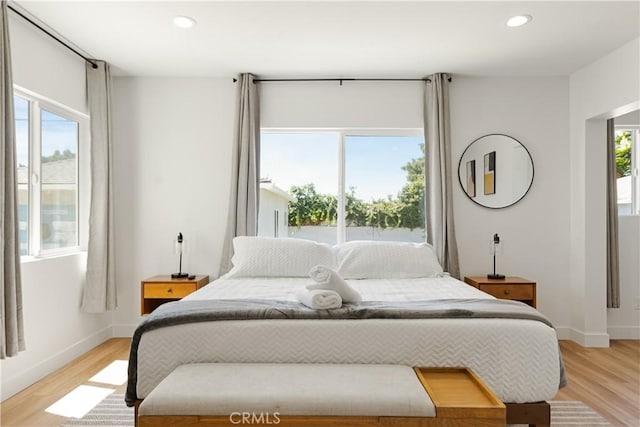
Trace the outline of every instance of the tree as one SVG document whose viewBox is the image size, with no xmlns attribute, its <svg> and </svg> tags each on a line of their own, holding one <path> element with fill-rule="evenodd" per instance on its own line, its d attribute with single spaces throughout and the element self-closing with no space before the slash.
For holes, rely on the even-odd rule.
<svg viewBox="0 0 640 427">
<path fill-rule="evenodd" d="M 410 182 L 405 185 L 400 193 L 398 198 L 401 205 L 400 212 L 403 227 L 412 229 L 419 228 L 424 228 L 425 219 L 424 212 L 424 183 L 422 179 Z"/>
<path fill-rule="evenodd" d="M 413 159 L 406 164 L 402 169 L 407 172 L 407 181 L 411 182 L 419 180 L 423 180 L 425 175 L 425 156 L 424 158 L 425 150 L 425 143 L 419 145 L 423 156 L 417 159 Z"/>
<path fill-rule="evenodd" d="M 424 156 L 417 159 L 413 159 L 401 168 L 407 172 L 407 183 L 398 195 L 398 200 L 402 205 L 401 214 L 403 227 L 412 229 L 417 228 L 424 228 L 425 221 L 424 208 L 425 172 L 425 145 L 420 143 L 420 148 Z"/>
<path fill-rule="evenodd" d="M 315 189 L 315 185 L 310 183 L 302 186 L 293 186 L 290 190 L 291 195 L 296 199 L 294 202 L 289 202 L 289 225 L 300 227 L 304 225 L 329 225 L 334 224 L 337 218 L 337 201 L 336 196 L 319 194 Z"/>
<path fill-rule="evenodd" d="M 75 153 L 72 153 L 69 149 L 65 149 L 61 154 L 60 150 L 55 150 L 55 151 L 52 155 L 48 156 L 43 156 L 42 159 L 42 163 L 45 163 L 76 158 Z"/>
<path fill-rule="evenodd" d="M 631 173 L 631 144 L 632 146 L 631 132 L 627 131 L 624 131 L 615 136 L 615 142 L 616 163 L 617 171 L 617 177 L 629 176 Z"/>
<path fill-rule="evenodd" d="M 424 228 L 424 143 L 419 145 L 423 153 L 421 158 L 411 160 L 402 168 L 407 174 L 407 182 L 395 198 L 390 196 L 386 199 L 375 200 L 369 203 L 357 198 L 355 194 L 355 188 L 351 187 L 345 196 L 345 218 L 347 226 L 369 226 L 378 228 L 399 227 L 412 229 L 419 228 Z M 289 203 L 289 225 L 299 227 L 307 225 L 334 225 L 337 220 L 337 196 L 317 193 L 314 184 L 310 183 L 302 186 L 294 186 L 288 191 L 296 200 Z"/>
<path fill-rule="evenodd" d="M 402 227 L 402 218 L 400 213 L 401 207 L 397 200 L 390 197 L 386 200 L 382 199 L 374 201 L 368 205 L 367 216 L 367 220 L 365 225 L 377 228 L 398 227 Z"/>
<path fill-rule="evenodd" d="M 367 220 L 367 204 L 355 196 L 355 187 L 350 187 L 349 191 L 346 195 L 345 218 L 346 222 L 346 226 L 360 226 L 366 224 Z"/>
</svg>

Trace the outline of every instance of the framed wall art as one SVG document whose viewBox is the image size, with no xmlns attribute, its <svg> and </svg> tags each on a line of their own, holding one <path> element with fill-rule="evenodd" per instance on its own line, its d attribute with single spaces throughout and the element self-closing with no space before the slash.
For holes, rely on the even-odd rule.
<svg viewBox="0 0 640 427">
<path fill-rule="evenodd" d="M 496 173 L 496 152 L 494 151 L 484 155 L 484 195 L 490 195 L 495 194 L 496 190 L 495 182 L 496 183 L 495 177 Z"/>
</svg>

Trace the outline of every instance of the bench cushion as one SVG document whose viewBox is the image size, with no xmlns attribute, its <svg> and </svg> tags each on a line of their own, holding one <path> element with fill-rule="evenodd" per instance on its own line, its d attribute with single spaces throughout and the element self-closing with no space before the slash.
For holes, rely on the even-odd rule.
<svg viewBox="0 0 640 427">
<path fill-rule="evenodd" d="M 246 364 L 204 363 L 184 365 L 177 368 L 158 385 L 144 400 L 139 407 L 139 415 L 228 415 L 235 412 L 277 412 L 282 415 L 349 416 L 382 416 L 435 417 L 435 407 L 411 367 L 388 365 L 300 364 Z"/>
</svg>

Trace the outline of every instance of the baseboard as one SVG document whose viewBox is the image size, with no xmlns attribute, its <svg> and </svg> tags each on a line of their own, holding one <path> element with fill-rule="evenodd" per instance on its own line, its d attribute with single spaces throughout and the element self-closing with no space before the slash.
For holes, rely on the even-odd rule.
<svg viewBox="0 0 640 427">
<path fill-rule="evenodd" d="M 13 376 L 2 381 L 1 393 L 0 400 L 3 401 L 7 399 L 38 381 L 90 350 L 106 341 L 112 337 L 112 326 L 109 326 L 74 344 L 29 368 L 18 373 Z"/>
<path fill-rule="evenodd" d="M 130 338 L 133 336 L 134 332 L 138 325 L 113 325 L 112 328 L 113 337 L 116 338 Z"/>
<path fill-rule="evenodd" d="M 571 340 L 585 347 L 609 347 L 609 342 L 610 338 L 609 334 L 603 333 L 585 333 L 582 331 L 569 327 L 555 328 L 559 339 Z"/>
<path fill-rule="evenodd" d="M 640 327 L 636 326 L 613 326 L 608 328 L 608 332 L 611 339 L 623 339 L 640 340 Z"/>
<path fill-rule="evenodd" d="M 555 327 L 557 338 L 560 340 L 572 340 L 573 338 L 572 332 L 572 328 L 568 327 Z"/>
</svg>

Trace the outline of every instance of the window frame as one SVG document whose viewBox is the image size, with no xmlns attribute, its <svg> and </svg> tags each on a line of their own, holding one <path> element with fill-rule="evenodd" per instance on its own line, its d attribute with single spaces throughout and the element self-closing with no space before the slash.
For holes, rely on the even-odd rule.
<svg viewBox="0 0 640 427">
<path fill-rule="evenodd" d="M 631 192 L 631 213 L 623 213 L 624 216 L 640 216 L 640 125 L 627 125 L 621 124 L 614 126 L 616 133 L 622 131 L 631 131 Z"/>
<path fill-rule="evenodd" d="M 13 95 L 29 101 L 28 148 L 28 186 L 27 255 L 21 255 L 21 261 L 60 256 L 79 252 L 86 249 L 86 238 L 88 227 L 84 225 L 88 216 L 88 208 L 81 202 L 87 199 L 86 194 L 89 186 L 83 183 L 88 183 L 89 170 L 84 148 L 89 146 L 89 119 L 88 115 L 24 88 L 14 85 Z M 41 234 L 41 223 L 42 207 L 41 202 L 42 182 L 42 159 L 41 155 L 42 141 L 42 109 L 78 124 L 76 155 L 76 227 L 76 245 L 60 248 L 42 249 Z"/>
<path fill-rule="evenodd" d="M 337 210 L 337 219 L 336 223 L 337 235 L 337 244 L 342 244 L 346 242 L 346 200 L 345 175 L 346 171 L 345 154 L 345 141 L 346 137 L 378 136 L 396 137 L 414 137 L 418 136 L 423 137 L 424 144 L 424 130 L 421 128 L 286 128 L 268 127 L 259 129 L 261 135 L 266 133 L 277 134 L 287 133 L 292 134 L 308 133 L 317 134 L 337 134 L 338 138 L 337 145 L 337 159 L 338 163 L 337 168 L 338 173 Z"/>
</svg>

